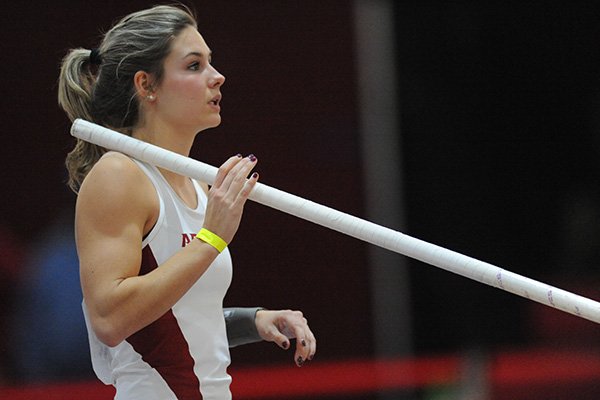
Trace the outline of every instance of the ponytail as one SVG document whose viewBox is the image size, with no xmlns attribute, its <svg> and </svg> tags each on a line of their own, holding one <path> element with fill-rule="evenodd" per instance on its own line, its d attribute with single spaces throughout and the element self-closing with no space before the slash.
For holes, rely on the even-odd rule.
<svg viewBox="0 0 600 400">
<path fill-rule="evenodd" d="M 64 58 L 61 65 L 58 90 L 58 103 L 67 114 L 72 123 L 77 118 L 91 120 L 91 112 L 90 114 L 92 90 L 95 79 L 95 77 L 91 70 L 90 55 L 91 51 L 82 48 L 78 48 L 70 51 Z"/>
<path fill-rule="evenodd" d="M 72 122 L 78 118 L 93 121 L 91 108 L 93 89 L 96 78 L 90 60 L 91 51 L 79 48 L 70 51 L 64 58 L 61 65 L 58 88 L 58 103 Z M 68 185 L 76 194 L 84 178 L 92 167 L 106 151 L 101 147 L 78 139 L 74 149 L 67 155 L 65 163 L 69 174 Z"/>
</svg>

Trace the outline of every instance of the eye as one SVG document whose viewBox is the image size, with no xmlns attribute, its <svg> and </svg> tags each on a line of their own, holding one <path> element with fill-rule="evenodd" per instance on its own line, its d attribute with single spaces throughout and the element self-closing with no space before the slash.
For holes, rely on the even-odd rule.
<svg viewBox="0 0 600 400">
<path fill-rule="evenodd" d="M 188 65 L 188 69 L 194 71 L 198 71 L 200 68 L 200 63 L 196 61 Z"/>
</svg>

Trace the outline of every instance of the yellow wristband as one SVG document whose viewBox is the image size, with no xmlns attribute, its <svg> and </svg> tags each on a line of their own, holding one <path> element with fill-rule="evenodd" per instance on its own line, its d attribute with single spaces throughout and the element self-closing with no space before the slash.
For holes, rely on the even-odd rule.
<svg viewBox="0 0 600 400">
<path fill-rule="evenodd" d="M 204 228 L 203 228 L 197 233 L 196 237 L 202 241 L 207 243 L 214 247 L 220 253 L 227 247 L 227 243 L 221 238 L 219 236 Z"/>
</svg>

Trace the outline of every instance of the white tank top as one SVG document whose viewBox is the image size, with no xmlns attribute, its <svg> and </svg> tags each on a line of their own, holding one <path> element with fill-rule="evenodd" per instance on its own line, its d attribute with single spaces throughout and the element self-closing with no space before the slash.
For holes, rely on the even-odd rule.
<svg viewBox="0 0 600 400">
<path fill-rule="evenodd" d="M 84 305 L 94 371 L 102 382 L 116 386 L 116 400 L 149 400 L 184 399 L 223 400 L 232 399 L 229 387 L 232 378 L 226 372 L 230 359 L 222 303 L 232 277 L 232 261 L 227 247 L 215 260 L 204 274 L 174 306 L 170 311 L 153 323 L 132 335 L 117 346 L 110 348 L 99 341 L 90 326 Z M 159 217 L 156 224 L 141 244 L 142 260 L 140 276 L 161 265 L 176 252 L 192 240 L 202 226 L 207 198 L 201 187 L 194 180 L 198 201 L 197 209 L 191 209 L 177 195 L 156 167 L 134 160 L 150 179 L 156 188 L 160 203 Z"/>
</svg>

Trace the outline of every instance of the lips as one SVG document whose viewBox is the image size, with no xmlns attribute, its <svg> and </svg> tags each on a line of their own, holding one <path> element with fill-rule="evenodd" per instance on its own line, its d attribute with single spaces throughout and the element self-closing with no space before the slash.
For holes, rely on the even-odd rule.
<svg viewBox="0 0 600 400">
<path fill-rule="evenodd" d="M 209 102 L 209 104 L 211 104 L 215 106 L 218 106 L 221 100 L 222 96 L 219 94 L 212 98 Z"/>
</svg>

